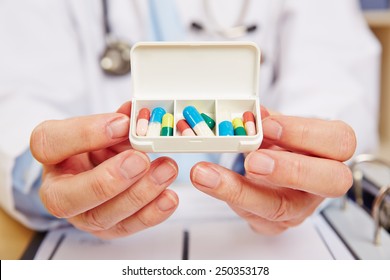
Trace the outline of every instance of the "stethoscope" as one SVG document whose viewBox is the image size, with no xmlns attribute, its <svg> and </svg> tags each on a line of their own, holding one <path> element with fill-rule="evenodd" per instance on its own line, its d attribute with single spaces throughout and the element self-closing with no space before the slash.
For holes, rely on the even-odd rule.
<svg viewBox="0 0 390 280">
<path fill-rule="evenodd" d="M 105 43 L 106 45 L 103 53 L 100 58 L 100 66 L 106 75 L 117 76 L 123 76 L 131 72 L 130 61 L 130 51 L 132 46 L 129 42 L 121 40 L 115 37 L 112 31 L 111 25 L 109 21 L 108 0 L 102 0 L 103 19 Z M 249 9 L 250 0 L 243 0 L 240 10 L 234 25 L 231 27 L 223 27 L 218 23 L 208 0 L 203 0 L 203 6 L 207 22 L 206 24 L 199 21 L 192 21 L 190 25 L 191 29 L 197 32 L 202 32 L 219 36 L 226 39 L 232 39 L 242 37 L 249 33 L 255 32 L 258 29 L 256 24 L 247 25 L 243 23 Z"/>
<path fill-rule="evenodd" d="M 105 44 L 106 44 L 104 51 L 100 58 L 100 66 L 104 73 L 113 76 L 121 76 L 130 73 L 130 55 L 131 45 L 129 42 L 121 40 L 115 37 L 112 31 L 111 25 L 109 21 L 108 0 L 102 0 L 103 19 L 104 29 Z"/>
</svg>

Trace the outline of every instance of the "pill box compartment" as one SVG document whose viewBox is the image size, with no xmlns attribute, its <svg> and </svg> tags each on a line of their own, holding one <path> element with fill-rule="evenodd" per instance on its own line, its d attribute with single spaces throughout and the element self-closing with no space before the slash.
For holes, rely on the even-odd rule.
<svg viewBox="0 0 390 280">
<path fill-rule="evenodd" d="M 259 100 L 257 96 L 260 53 L 256 45 L 252 43 L 235 42 L 215 43 L 200 43 L 139 43 L 134 46 L 131 53 L 133 94 L 130 130 L 129 136 L 132 146 L 136 149 L 146 152 L 247 152 L 257 149 L 260 145 L 263 137 L 261 124 Z M 147 108 L 152 112 L 155 107 L 160 107 L 174 116 L 173 136 L 137 136 L 136 131 L 136 124 L 139 111 L 143 108 Z M 198 111 L 211 117 L 216 123 L 213 129 L 214 136 L 182 136 L 176 127 L 176 123 L 183 118 L 183 109 L 188 106 L 194 106 Z M 246 110 L 251 112 L 255 115 L 256 135 L 250 136 L 220 136 L 218 125 L 221 121 L 227 120 L 231 121 L 237 117 L 241 118 Z"/>
<path fill-rule="evenodd" d="M 175 121 L 175 125 L 179 120 L 184 119 L 183 112 L 184 108 L 188 106 L 193 106 L 197 109 L 199 113 L 204 113 L 215 121 L 215 114 L 216 110 L 215 105 L 215 100 L 205 100 L 201 99 L 203 100 L 176 100 L 175 114 L 174 116 Z M 177 129 L 176 125 L 175 126 L 174 135 L 177 136 L 181 136 L 179 131 Z M 215 126 L 212 130 L 215 135 L 216 135 L 216 129 Z M 199 140 L 197 136 L 195 140 Z M 181 137 L 185 137 L 187 136 L 183 136 Z"/>
</svg>

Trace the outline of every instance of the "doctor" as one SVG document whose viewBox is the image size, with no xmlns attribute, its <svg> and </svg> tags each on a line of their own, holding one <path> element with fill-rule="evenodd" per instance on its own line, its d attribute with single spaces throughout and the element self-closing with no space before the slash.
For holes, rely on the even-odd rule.
<svg viewBox="0 0 390 280">
<path fill-rule="evenodd" d="M 200 0 L 172 1 L 177 5 L 169 6 L 169 0 L 63 1 L 9 1 L 0 2 L 0 62 L 0 125 L 2 132 L 0 143 L 0 204 L 7 212 L 29 227 L 42 230 L 67 222 L 104 239 L 128 235 L 163 222 L 176 210 L 179 198 L 173 190 L 167 189 L 175 180 L 190 180 L 197 189 L 226 203 L 256 231 L 265 234 L 275 234 L 300 223 L 314 211 L 324 198 L 343 195 L 351 185 L 351 174 L 344 162 L 356 152 L 371 151 L 377 144 L 379 46 L 368 29 L 360 13 L 357 1 L 318 0 L 204 1 Z M 150 160 L 148 156 L 132 149 L 128 139 L 130 103 L 130 74 L 116 75 L 106 73 L 112 62 L 103 59 L 112 43 L 125 42 L 129 44 L 145 40 L 249 40 L 258 43 L 264 55 L 261 68 L 260 99 L 264 107 L 262 113 L 265 140 L 260 150 L 250 153 L 245 160 L 245 177 L 229 169 L 238 169 L 218 155 L 179 155 Z"/>
</svg>

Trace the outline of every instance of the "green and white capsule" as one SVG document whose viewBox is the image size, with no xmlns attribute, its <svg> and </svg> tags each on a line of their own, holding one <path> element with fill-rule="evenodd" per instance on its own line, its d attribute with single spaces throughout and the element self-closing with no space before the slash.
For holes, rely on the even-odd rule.
<svg viewBox="0 0 390 280">
<path fill-rule="evenodd" d="M 203 119 L 211 130 L 214 129 L 216 123 L 215 122 L 211 117 L 206 114 L 202 113 L 201 114 L 201 115 Z"/>
</svg>

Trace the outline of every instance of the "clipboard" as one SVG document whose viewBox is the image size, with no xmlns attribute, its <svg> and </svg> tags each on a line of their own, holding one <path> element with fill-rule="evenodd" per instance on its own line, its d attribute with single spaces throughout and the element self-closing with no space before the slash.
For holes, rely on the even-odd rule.
<svg viewBox="0 0 390 280">
<path fill-rule="evenodd" d="M 88 244 L 96 244 L 96 239 L 71 228 L 50 231 L 45 235 L 37 236 L 35 246 L 24 255 L 24 259 L 75 259 L 103 257 L 109 259 L 108 252 L 114 248 L 115 253 L 110 257 L 131 259 L 158 257 L 162 259 L 170 257 L 180 259 L 350 259 L 390 259 L 390 238 L 388 232 L 379 226 L 380 245 L 374 245 L 375 223 L 370 213 L 349 197 L 332 200 L 330 204 L 318 214 L 313 216 L 300 226 L 291 229 L 278 237 L 266 237 L 258 236 L 222 202 L 204 195 L 189 186 L 173 186 L 181 199 L 181 205 L 185 206 L 182 212 L 178 211 L 165 223 L 157 228 L 120 240 L 94 246 Z M 156 246 L 149 246 L 147 255 L 146 245 L 150 245 L 150 241 L 157 238 L 161 240 L 164 235 L 167 241 L 163 244 L 168 244 L 171 252 L 173 247 L 169 243 L 175 244 L 176 252 L 175 257 L 157 254 L 168 250 L 160 250 L 156 252 Z M 142 256 L 129 249 L 145 243 Z M 355 185 L 350 191 L 355 192 Z"/>
<path fill-rule="evenodd" d="M 278 236 L 265 236 L 257 234 L 223 202 L 208 196 L 187 185 L 175 185 L 171 187 L 178 193 L 181 200 L 181 205 L 169 220 L 157 226 L 127 237 L 103 242 L 99 242 L 95 237 L 71 227 L 54 229 L 37 238 L 33 248 L 24 254 L 24 259 L 51 259 L 55 260 L 76 259 L 139 259 L 147 260 L 152 259 L 207 260 L 213 259 L 218 260 L 259 260 L 263 259 L 272 260 L 300 260 L 305 259 L 316 260 L 353 259 L 353 257 L 322 217 L 318 214 L 306 220 L 300 225 L 292 228 Z"/>
<path fill-rule="evenodd" d="M 380 173 L 375 171 L 374 165 L 378 166 L 390 174 L 390 164 L 384 160 L 373 155 L 367 154 L 363 154 L 356 157 L 350 166 L 354 180 L 353 185 L 348 195 L 341 199 L 335 201 L 322 211 L 321 213 L 332 228 L 339 236 L 356 259 L 367 259 L 369 260 L 378 259 L 390 260 L 390 232 L 381 226 L 390 219 L 383 211 L 385 203 L 389 203 L 390 199 L 390 181 L 387 177 L 388 182 L 378 179 Z M 367 197 L 374 196 L 370 201 L 367 201 Z M 369 179 L 377 176 L 375 182 Z"/>
</svg>

